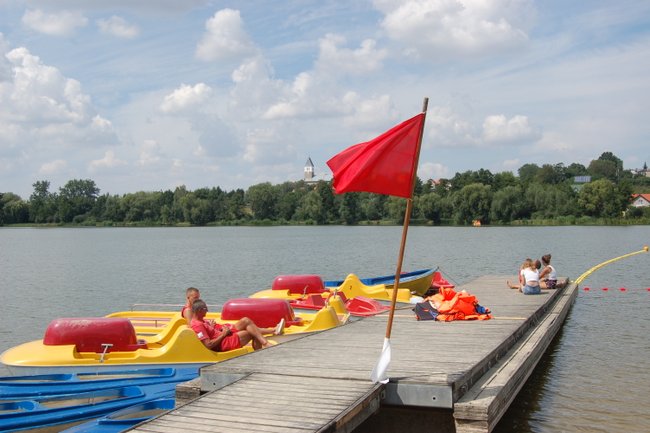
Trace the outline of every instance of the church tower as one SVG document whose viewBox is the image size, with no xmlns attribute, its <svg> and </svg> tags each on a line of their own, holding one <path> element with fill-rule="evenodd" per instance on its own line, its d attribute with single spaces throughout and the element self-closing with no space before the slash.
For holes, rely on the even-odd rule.
<svg viewBox="0 0 650 433">
<path fill-rule="evenodd" d="M 309 182 L 313 182 L 314 180 L 315 173 L 314 172 L 314 165 L 310 157 L 308 157 L 308 159 L 305 164 L 304 171 L 304 181 Z"/>
</svg>

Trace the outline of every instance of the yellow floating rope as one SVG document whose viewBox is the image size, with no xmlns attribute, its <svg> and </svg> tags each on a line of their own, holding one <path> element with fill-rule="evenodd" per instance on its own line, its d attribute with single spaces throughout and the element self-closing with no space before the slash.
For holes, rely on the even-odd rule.
<svg viewBox="0 0 650 433">
<path fill-rule="evenodd" d="M 575 280 L 575 284 L 578 285 L 585 279 L 594 272 L 599 269 L 607 265 L 619 260 L 636 255 L 641 253 L 648 252 L 649 248 L 648 246 L 644 246 L 642 250 L 630 253 L 608 260 L 593 267 L 584 273 L 579 277 Z"/>
</svg>

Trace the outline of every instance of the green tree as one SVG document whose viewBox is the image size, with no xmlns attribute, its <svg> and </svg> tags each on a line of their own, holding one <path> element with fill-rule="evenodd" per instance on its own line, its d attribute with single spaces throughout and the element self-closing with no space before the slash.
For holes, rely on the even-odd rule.
<svg viewBox="0 0 650 433">
<path fill-rule="evenodd" d="M 492 185 L 494 182 L 494 175 L 488 170 L 484 169 L 480 169 L 477 171 L 467 171 L 463 173 L 457 173 L 451 180 L 451 191 L 454 192 L 459 191 L 466 186 L 471 184 L 480 183 L 484 185 Z"/>
<path fill-rule="evenodd" d="M 491 187 L 479 183 L 475 183 L 464 187 L 453 195 L 454 219 L 457 224 L 470 224 L 475 220 L 479 220 L 483 223 L 489 223 L 489 219 L 491 206 L 492 192 Z"/>
<path fill-rule="evenodd" d="M 345 224 L 350 225 L 354 225 L 358 223 L 361 218 L 361 211 L 359 203 L 360 198 L 358 193 L 353 192 L 344 194 L 342 199 L 339 213 Z"/>
<path fill-rule="evenodd" d="M 361 205 L 362 212 L 367 220 L 372 221 L 379 221 L 386 217 L 386 204 L 389 197 L 385 195 L 366 193 L 361 193 Z"/>
<path fill-rule="evenodd" d="M 28 222 L 29 218 L 29 204 L 22 200 L 20 196 L 10 192 L 6 193 L 0 193 L 0 225 L 7 224 L 19 224 Z"/>
<path fill-rule="evenodd" d="M 389 196 L 386 204 L 387 210 L 387 215 L 390 220 L 397 224 L 403 224 L 406 210 L 407 200 L 401 197 Z"/>
<path fill-rule="evenodd" d="M 59 193 L 57 198 L 58 214 L 61 221 L 66 222 L 72 222 L 74 218 L 76 220 L 83 220 L 92 209 L 100 191 L 93 180 L 87 179 L 74 179 L 67 182 L 64 186 L 59 189 Z"/>
<path fill-rule="evenodd" d="M 616 164 L 614 162 L 606 160 L 592 160 L 588 168 L 589 173 L 596 179 L 606 179 L 612 181 L 616 181 L 618 177 L 617 168 Z"/>
<path fill-rule="evenodd" d="M 435 225 L 439 225 L 441 222 L 442 211 L 441 206 L 441 202 L 442 200 L 440 196 L 434 192 L 429 193 L 421 196 L 416 201 L 416 206 L 419 210 L 419 214 L 425 218 L 430 221 Z"/>
<path fill-rule="evenodd" d="M 623 173 L 623 162 L 611 152 L 605 152 L 596 160 L 592 160 L 588 169 L 589 173 L 597 179 L 602 178 L 608 179 L 614 182 L 618 181 Z"/>
<path fill-rule="evenodd" d="M 50 182 L 46 180 L 38 181 L 33 184 L 34 191 L 30 197 L 30 220 L 37 223 L 53 222 L 55 216 L 56 198 L 49 190 Z"/>
<path fill-rule="evenodd" d="M 587 169 L 584 165 L 577 163 L 571 163 L 566 169 L 566 175 L 568 179 L 570 179 L 576 176 L 584 176 L 589 174 L 588 170 Z"/>
<path fill-rule="evenodd" d="M 277 207 L 278 195 L 275 188 L 268 182 L 250 186 L 246 193 L 246 200 L 250 207 L 254 217 L 258 220 L 275 220 L 277 217 Z"/>
<path fill-rule="evenodd" d="M 534 181 L 535 177 L 540 169 L 539 165 L 533 164 L 525 164 L 519 168 L 518 173 L 520 181 L 524 186 Z"/>
<path fill-rule="evenodd" d="M 531 210 L 533 218 L 551 218 L 573 214 L 574 209 L 575 199 L 575 195 L 572 189 L 566 185 L 552 185 L 533 183 L 527 189 L 525 195 L 529 204 L 529 209 Z"/>
<path fill-rule="evenodd" d="M 586 215 L 594 217 L 604 217 L 609 218 L 621 216 L 623 211 L 626 209 L 629 202 L 629 196 L 625 192 L 621 192 L 614 183 L 607 179 L 600 179 L 584 185 L 578 195 L 578 205 L 581 211 Z"/>
<path fill-rule="evenodd" d="M 565 168 L 563 163 L 553 165 L 549 164 L 544 164 L 537 172 L 534 177 L 534 181 L 545 184 L 558 184 L 565 181 L 567 177 Z"/>
<path fill-rule="evenodd" d="M 322 203 L 322 199 L 318 192 L 313 190 L 304 195 L 296 212 L 296 214 L 299 220 L 311 223 L 322 224 L 321 219 L 323 216 Z"/>
<path fill-rule="evenodd" d="M 433 185 L 433 191 L 441 197 L 445 197 L 449 195 L 451 190 L 451 180 L 447 179 L 441 178 Z"/>
<path fill-rule="evenodd" d="M 277 209 L 278 217 L 286 221 L 290 221 L 293 219 L 299 204 L 299 200 L 300 200 L 298 192 L 294 191 L 290 191 L 282 194 L 278 200 Z"/>
<path fill-rule="evenodd" d="M 493 187 L 494 191 L 498 191 L 509 186 L 515 186 L 519 184 L 518 180 L 513 173 L 509 171 L 498 173 L 494 175 L 494 180 Z"/>
<path fill-rule="evenodd" d="M 504 223 L 508 223 L 529 216 L 528 209 L 525 197 L 521 187 L 517 186 L 508 186 L 499 190 L 494 193 L 490 208 L 490 220 Z"/>
<path fill-rule="evenodd" d="M 317 220 L 318 224 L 325 224 L 331 221 L 338 220 L 339 217 L 338 212 L 337 199 L 335 198 L 331 182 L 319 181 L 316 185 L 316 191 L 319 195 L 321 199 L 321 211 L 322 213 Z"/>
<path fill-rule="evenodd" d="M 124 209 L 123 201 L 121 197 L 117 195 L 110 195 L 106 194 L 103 203 L 103 210 L 99 219 L 106 221 L 121 223 L 125 222 L 126 217 L 126 213 Z"/>
<path fill-rule="evenodd" d="M 228 192 L 227 195 L 228 200 L 227 205 L 228 221 L 238 221 L 244 219 L 246 215 L 245 210 L 245 193 L 243 189 L 238 189 Z"/>
</svg>

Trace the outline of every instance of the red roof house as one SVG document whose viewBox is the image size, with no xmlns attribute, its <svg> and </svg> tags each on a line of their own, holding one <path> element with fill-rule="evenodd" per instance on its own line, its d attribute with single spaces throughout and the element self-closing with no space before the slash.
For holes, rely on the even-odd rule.
<svg viewBox="0 0 650 433">
<path fill-rule="evenodd" d="M 650 206 L 650 194 L 645 193 L 647 194 L 632 194 L 632 198 L 633 200 L 631 204 L 631 206 L 638 207 L 643 207 Z"/>
</svg>

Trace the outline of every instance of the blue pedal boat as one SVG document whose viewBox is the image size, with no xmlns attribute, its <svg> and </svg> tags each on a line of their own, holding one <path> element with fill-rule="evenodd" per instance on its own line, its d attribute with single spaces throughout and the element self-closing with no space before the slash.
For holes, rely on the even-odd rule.
<svg viewBox="0 0 650 433">
<path fill-rule="evenodd" d="M 10 400 L 17 400 L 50 396 L 71 394 L 136 385 L 148 385 L 173 382 L 178 383 L 192 380 L 198 376 L 198 368 L 155 368 L 136 370 L 115 370 L 91 372 L 44 374 L 20 376 L 6 376 L 0 377 L 0 402 Z"/>
<path fill-rule="evenodd" d="M 114 412 L 110 414 L 97 419 L 83 423 L 62 431 L 61 433 L 118 433 L 166 412 L 174 408 L 175 402 L 175 398 L 162 398 L 138 404 Z"/>
<path fill-rule="evenodd" d="M 177 382 L 168 382 L 149 385 L 125 386 L 77 393 L 52 395 L 12 401 L 5 400 L 0 402 L 0 432 L 10 432 L 54 426 L 65 425 L 99 417 L 140 403 L 162 398 L 173 398 Z"/>
</svg>

